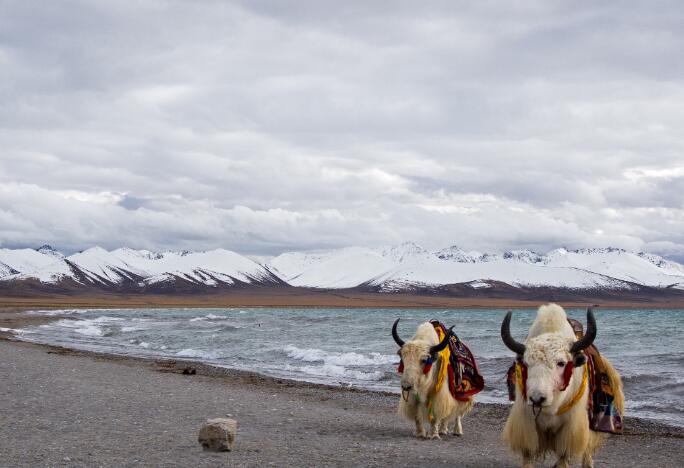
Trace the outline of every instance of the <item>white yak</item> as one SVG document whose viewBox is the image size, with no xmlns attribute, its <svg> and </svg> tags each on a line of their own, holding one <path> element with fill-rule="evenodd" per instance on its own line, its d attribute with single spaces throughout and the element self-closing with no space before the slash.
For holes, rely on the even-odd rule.
<svg viewBox="0 0 684 468">
<path fill-rule="evenodd" d="M 438 376 L 443 357 L 442 352 L 448 345 L 451 334 L 451 328 L 441 342 L 431 322 L 425 322 L 418 327 L 415 334 L 409 341 L 405 342 L 398 336 L 397 330 L 398 318 L 391 329 L 395 342 L 401 347 L 398 351 L 403 366 L 401 380 L 402 395 L 399 402 L 398 412 L 402 416 L 415 423 L 416 437 L 439 439 L 441 434 L 448 434 L 450 424 L 454 422 L 453 434 L 459 436 L 463 434 L 461 418 L 473 408 L 473 396 L 464 401 L 456 400 L 450 392 L 448 383 L 445 378 L 437 391 Z M 430 432 L 426 435 L 423 423 L 430 423 Z"/>
<path fill-rule="evenodd" d="M 501 334 L 504 343 L 518 355 L 519 371 L 516 380 L 515 399 L 503 432 L 503 438 L 513 452 L 522 456 L 523 467 L 530 467 L 548 452 L 554 452 L 558 458 L 556 467 L 567 467 L 570 462 L 581 459 L 584 468 L 593 466 L 592 456 L 605 439 L 606 434 L 592 431 L 589 424 L 588 407 L 589 390 L 587 364 L 583 350 L 591 345 L 596 335 L 596 323 L 591 307 L 587 312 L 587 331 L 578 341 L 563 308 L 555 304 L 548 304 L 540 307 L 524 344 L 516 341 L 510 334 L 511 311 L 508 312 L 502 323 Z M 622 415 L 624 409 L 624 399 L 620 377 L 608 360 L 601 356 L 611 386 L 615 392 L 615 406 Z M 526 366 L 526 374 L 521 370 Z"/>
</svg>

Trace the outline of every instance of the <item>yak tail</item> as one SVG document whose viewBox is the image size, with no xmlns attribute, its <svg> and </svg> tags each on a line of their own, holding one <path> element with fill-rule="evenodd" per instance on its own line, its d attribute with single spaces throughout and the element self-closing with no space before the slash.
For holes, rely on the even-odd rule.
<svg viewBox="0 0 684 468">
<path fill-rule="evenodd" d="M 624 401 L 623 384 L 620 376 L 613 366 L 605 357 L 601 356 L 600 359 L 603 361 L 604 369 L 608 377 L 610 386 L 614 394 L 614 404 L 620 414 L 624 417 Z"/>
</svg>

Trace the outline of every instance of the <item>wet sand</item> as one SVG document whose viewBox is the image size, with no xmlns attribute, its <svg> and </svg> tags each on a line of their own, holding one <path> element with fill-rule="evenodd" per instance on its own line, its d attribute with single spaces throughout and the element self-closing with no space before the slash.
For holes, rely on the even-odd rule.
<svg viewBox="0 0 684 468">
<path fill-rule="evenodd" d="M 397 395 L 296 382 L 182 361 L 155 361 L 104 355 L 0 339 L 0 466 L 241 466 L 517 466 L 516 458 L 508 454 L 499 439 L 507 411 L 506 405 L 479 405 L 464 419 L 464 437 L 427 441 L 412 437 L 412 425 L 395 415 Z M 684 462 L 684 430 L 638 419 L 628 418 L 626 435 L 612 437 L 596 458 L 596 466 L 681 466 Z M 230 416 L 238 420 L 239 428 L 234 452 L 205 453 L 196 441 L 199 428 L 207 418 Z M 183 369 L 194 368 L 196 375 L 183 375 Z M 542 466 L 554 465 L 549 458 Z"/>
</svg>

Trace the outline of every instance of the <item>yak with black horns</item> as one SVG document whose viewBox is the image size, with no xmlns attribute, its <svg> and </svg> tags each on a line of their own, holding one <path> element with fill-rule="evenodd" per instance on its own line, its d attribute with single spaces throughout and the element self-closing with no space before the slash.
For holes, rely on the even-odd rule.
<svg viewBox="0 0 684 468">
<path fill-rule="evenodd" d="M 401 359 L 399 370 L 401 374 L 401 396 L 398 409 L 400 415 L 415 423 L 415 437 L 439 439 L 441 434 L 445 435 L 451 432 L 459 437 L 463 432 L 461 418 L 472 409 L 475 400 L 470 395 L 458 400 L 452 394 L 444 376 L 449 362 L 449 343 L 452 336 L 452 327 L 448 329 L 441 328 L 439 333 L 432 322 L 426 322 L 419 325 L 413 337 L 408 342 L 401 339 L 397 331 L 398 318 L 392 326 L 392 335 L 399 348 L 398 353 Z M 424 424 L 429 424 L 431 430 L 426 434 Z"/>
<path fill-rule="evenodd" d="M 605 432 L 617 432 L 614 422 L 619 422 L 621 432 L 621 416 L 624 412 L 624 399 L 620 376 L 607 359 L 599 355 L 592 344 L 597 334 L 596 320 L 591 306 L 587 312 L 587 331 L 578 337 L 575 332 L 581 332 L 581 324 L 573 321 L 578 330 L 569 321 L 563 308 L 555 304 L 540 306 L 535 320 L 524 343 L 516 341 L 510 333 L 511 311 L 506 314 L 501 327 L 501 337 L 506 346 L 518 356 L 516 362 L 509 372 L 509 383 L 513 404 L 503 432 L 503 438 L 513 452 L 521 456 L 523 467 L 532 467 L 535 461 L 554 451 L 558 459 L 555 467 L 566 467 L 575 460 L 580 460 L 584 468 L 593 467 L 593 455 L 603 442 L 606 436 Z M 596 386 L 597 375 L 601 376 L 599 387 L 607 387 L 611 390 L 609 410 L 593 407 L 600 398 L 592 399 L 592 388 Z M 598 411 L 605 411 L 613 427 L 607 430 L 596 426 L 593 415 L 600 416 Z"/>
</svg>

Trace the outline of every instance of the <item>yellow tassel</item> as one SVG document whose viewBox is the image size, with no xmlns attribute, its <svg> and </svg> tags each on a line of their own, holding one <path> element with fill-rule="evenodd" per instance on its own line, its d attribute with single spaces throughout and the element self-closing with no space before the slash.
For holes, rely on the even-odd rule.
<svg viewBox="0 0 684 468">
<path fill-rule="evenodd" d="M 426 401 L 426 406 L 428 410 L 428 419 L 431 424 L 434 418 L 432 407 L 432 397 L 440 391 L 448 373 L 448 367 L 450 359 L 450 347 L 446 346 L 444 350 L 439 353 L 440 357 L 440 366 L 434 392 L 430 395 L 428 397 Z M 444 335 L 440 327 L 435 329 L 437 333 L 439 342 L 443 341 Z"/>
</svg>

